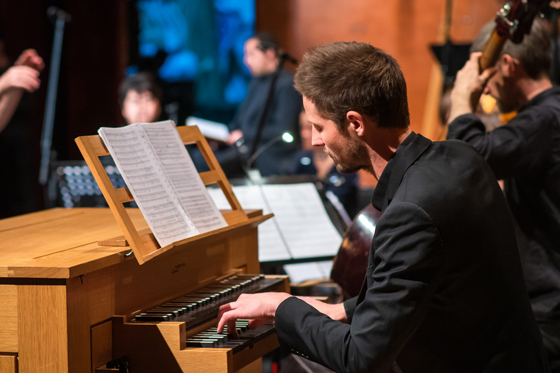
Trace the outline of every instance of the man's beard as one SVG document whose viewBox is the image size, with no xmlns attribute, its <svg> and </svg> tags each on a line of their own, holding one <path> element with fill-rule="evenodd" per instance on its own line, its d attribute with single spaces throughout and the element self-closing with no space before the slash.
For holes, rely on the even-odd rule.
<svg viewBox="0 0 560 373">
<path fill-rule="evenodd" d="M 364 160 L 368 160 L 369 156 L 367 150 L 362 146 L 354 142 L 350 142 L 348 147 L 346 148 L 346 152 L 343 156 L 344 159 L 342 161 L 339 156 L 335 158 L 331 152 L 327 149 L 325 149 L 327 153 L 333 161 L 338 172 L 347 174 L 356 172 L 362 169 L 367 169 L 367 165 L 364 164 Z"/>
</svg>

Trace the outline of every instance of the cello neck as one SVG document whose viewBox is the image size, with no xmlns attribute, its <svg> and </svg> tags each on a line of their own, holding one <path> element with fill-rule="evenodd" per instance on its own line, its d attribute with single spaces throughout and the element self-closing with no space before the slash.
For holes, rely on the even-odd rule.
<svg viewBox="0 0 560 373">
<path fill-rule="evenodd" d="M 483 51 L 482 55 L 479 60 L 479 73 L 490 67 L 494 66 L 498 60 L 500 56 L 503 47 L 507 39 L 500 36 L 496 30 L 494 30 L 490 38 Z"/>
</svg>

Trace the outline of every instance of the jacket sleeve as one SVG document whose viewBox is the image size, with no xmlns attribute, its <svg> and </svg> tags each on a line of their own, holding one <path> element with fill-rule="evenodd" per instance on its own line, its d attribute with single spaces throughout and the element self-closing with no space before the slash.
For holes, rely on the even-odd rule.
<svg viewBox="0 0 560 373">
<path fill-rule="evenodd" d="M 344 307 L 347 317 L 349 324 L 350 322 L 351 324 L 354 313 L 355 309 L 356 309 L 358 296 L 356 296 L 345 301 L 344 303 Z"/>
<path fill-rule="evenodd" d="M 442 262 L 442 252 L 439 234 L 427 213 L 416 205 L 404 202 L 388 206 L 378 224 L 372 245 L 374 254 L 373 263 L 367 269 L 368 285 L 364 300 L 356 306 L 349 325 L 331 319 L 297 298 L 289 298 L 281 303 L 276 313 L 276 327 L 280 342 L 295 353 L 320 363 L 337 372 L 385 372 L 389 370 L 397 356 L 422 321 L 436 285 L 437 274 Z M 345 305 L 347 310 L 352 308 L 352 301 Z"/>
<path fill-rule="evenodd" d="M 505 125 L 497 128 L 490 132 L 485 132 L 485 128 L 479 118 L 472 114 L 468 114 L 457 117 L 449 126 L 447 138 L 463 140 L 475 147 L 490 165 L 495 175 L 499 179 L 529 176 L 530 171 L 537 169 L 542 162 L 546 155 L 553 137 L 553 131 L 556 120 L 546 111 L 527 110 L 520 113 Z"/>
</svg>

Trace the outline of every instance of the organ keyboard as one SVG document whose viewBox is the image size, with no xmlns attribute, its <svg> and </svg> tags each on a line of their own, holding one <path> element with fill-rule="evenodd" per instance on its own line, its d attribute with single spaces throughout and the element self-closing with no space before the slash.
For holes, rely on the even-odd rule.
<svg viewBox="0 0 560 373">
<path fill-rule="evenodd" d="M 285 290 L 287 285 L 285 276 L 242 275 L 236 274 L 215 281 L 196 290 L 124 317 L 115 317 L 113 323 L 115 332 L 113 350 L 117 356 L 125 356 L 130 359 L 131 371 L 150 372 L 159 371 L 172 372 L 181 370 L 176 369 L 176 363 L 189 365 L 189 372 L 202 372 L 237 371 L 250 362 L 278 347 L 273 325 L 268 323 L 254 330 L 248 330 L 247 321 L 238 321 L 239 338 L 234 338 L 226 333 L 217 334 L 217 318 L 220 306 L 236 300 L 241 293 L 255 293 L 259 292 Z M 167 349 L 175 356 L 170 360 L 161 358 L 165 355 L 149 353 Z M 164 339 L 154 338 L 160 332 Z M 201 357 L 201 352 L 211 355 Z"/>
</svg>

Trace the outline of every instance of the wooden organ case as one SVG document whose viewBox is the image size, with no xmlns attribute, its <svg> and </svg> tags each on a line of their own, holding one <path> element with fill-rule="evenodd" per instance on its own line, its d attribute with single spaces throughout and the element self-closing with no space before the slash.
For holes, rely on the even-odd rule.
<svg viewBox="0 0 560 373">
<path fill-rule="evenodd" d="M 129 365 L 130 372 L 245 372 L 260 371 L 260 357 L 279 346 L 272 326 L 264 327 L 263 332 L 248 331 L 242 342 L 217 343 L 209 339 L 207 331 L 217 324 L 218 305 L 234 300 L 242 292 L 267 291 L 289 291 L 287 277 L 259 275 L 257 225 L 272 216 L 256 211 L 244 211 L 233 194 L 229 184 L 198 128 L 182 127 L 178 129 L 184 143 L 197 143 L 211 170 L 200 175 L 205 185 L 218 183 L 233 209 L 222 213 L 229 226 L 159 248 L 139 209 L 124 209 L 123 203 L 133 200 L 127 188 L 114 189 L 97 157 L 109 154 L 98 136 L 81 137 L 76 140 L 111 209 L 97 208 L 53 209 L 7 219 L 0 221 L 0 373 L 79 372 L 119 372 L 116 368 L 107 367 L 106 362 L 124 357 Z M 170 302 L 178 307 L 164 309 Z"/>
</svg>

